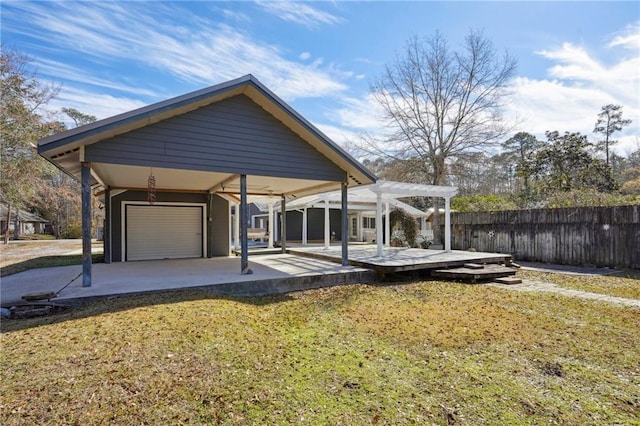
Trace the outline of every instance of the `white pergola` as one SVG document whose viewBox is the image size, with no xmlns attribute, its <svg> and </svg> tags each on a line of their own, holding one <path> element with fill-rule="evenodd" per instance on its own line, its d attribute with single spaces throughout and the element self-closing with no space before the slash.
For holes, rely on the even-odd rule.
<svg viewBox="0 0 640 426">
<path fill-rule="evenodd" d="M 457 188 L 450 186 L 439 186 L 387 181 L 379 181 L 373 184 L 348 188 L 348 203 L 367 203 L 376 205 L 376 224 L 381 224 L 383 215 L 383 202 L 385 206 L 385 216 L 389 218 L 389 206 L 392 205 L 406 210 L 413 208 L 397 199 L 415 196 L 437 197 L 445 199 L 445 225 L 444 248 L 446 252 L 451 251 L 450 199 L 457 194 Z M 313 207 L 325 207 L 325 233 L 324 237 L 325 247 L 329 247 L 330 238 L 329 225 L 329 209 L 331 205 L 339 206 L 342 199 L 342 191 L 333 191 L 324 193 L 287 200 L 285 210 L 302 209 Z M 376 226 L 377 257 L 383 257 L 383 230 L 381 226 Z M 386 220 L 385 228 L 386 242 L 390 240 L 389 220 Z M 306 216 L 303 212 L 303 242 L 305 241 L 306 225 Z M 269 209 L 271 216 L 274 208 L 273 204 L 269 203 Z M 411 213 L 417 215 L 417 211 Z"/>
</svg>

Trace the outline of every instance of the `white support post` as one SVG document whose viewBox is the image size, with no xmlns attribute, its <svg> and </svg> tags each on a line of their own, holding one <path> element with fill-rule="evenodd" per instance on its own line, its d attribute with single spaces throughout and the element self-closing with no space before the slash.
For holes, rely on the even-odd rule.
<svg viewBox="0 0 640 426">
<path fill-rule="evenodd" d="M 445 251 L 450 253 L 451 249 L 451 234 L 450 211 L 450 197 L 446 197 L 445 200 Z"/>
<path fill-rule="evenodd" d="M 376 207 L 376 235 L 377 253 L 377 257 L 383 257 L 383 235 L 382 230 L 383 232 L 382 225 L 382 194 L 377 192 Z"/>
<path fill-rule="evenodd" d="M 307 221 L 308 220 L 307 213 L 307 209 L 306 206 L 303 210 L 302 227 L 302 243 L 305 247 L 308 243 L 308 233 L 307 226 L 308 228 Z"/>
<path fill-rule="evenodd" d="M 385 247 L 390 247 L 390 217 L 389 204 L 387 201 L 385 204 Z"/>
<path fill-rule="evenodd" d="M 240 248 L 240 211 L 239 204 L 235 204 L 234 226 L 234 250 L 239 250 Z"/>
<path fill-rule="evenodd" d="M 279 229 L 278 212 L 274 210 L 274 214 L 271 218 L 273 222 L 274 240 L 274 241 L 278 241 L 280 240 L 279 235 Z M 282 209 L 283 208 L 279 209 L 282 210 Z"/>
<path fill-rule="evenodd" d="M 229 242 L 228 247 L 229 251 L 229 255 L 232 255 L 234 251 L 235 240 L 234 233 L 234 224 L 235 222 L 234 217 L 232 214 L 232 208 L 235 204 L 229 203 L 228 206 L 228 214 L 229 222 L 228 220 Z"/>
<path fill-rule="evenodd" d="M 269 202 L 268 205 L 268 235 L 269 233 L 268 242 L 268 248 L 271 249 L 273 248 L 274 236 L 274 227 L 273 225 L 274 221 L 273 219 L 274 215 L 273 206 L 273 202 Z"/>
<path fill-rule="evenodd" d="M 330 223 L 329 204 L 329 200 L 325 198 L 324 203 L 325 207 L 324 222 L 324 248 L 329 250 L 330 246 Z"/>
</svg>

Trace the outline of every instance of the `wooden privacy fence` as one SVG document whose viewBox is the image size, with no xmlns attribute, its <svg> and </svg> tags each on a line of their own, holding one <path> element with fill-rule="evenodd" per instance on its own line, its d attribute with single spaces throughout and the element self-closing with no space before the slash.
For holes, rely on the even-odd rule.
<svg viewBox="0 0 640 426">
<path fill-rule="evenodd" d="M 474 247 L 477 251 L 507 253 L 517 260 L 573 265 L 628 268 L 640 269 L 640 205 L 611 207 L 590 207 L 551 209 L 543 209 L 466 213 L 452 213 L 452 248 L 458 250 L 467 250 Z"/>
</svg>

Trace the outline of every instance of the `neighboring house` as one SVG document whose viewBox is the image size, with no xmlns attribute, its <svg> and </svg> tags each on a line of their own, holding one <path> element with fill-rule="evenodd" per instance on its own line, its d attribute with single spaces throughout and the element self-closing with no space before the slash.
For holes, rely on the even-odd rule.
<svg viewBox="0 0 640 426">
<path fill-rule="evenodd" d="M 50 136 L 39 141 L 38 153 L 83 183 L 83 237 L 86 243 L 91 216 L 89 199 L 93 195 L 104 199 L 106 216 L 104 238 L 105 262 L 198 257 L 228 256 L 232 249 L 231 207 L 235 206 L 246 220 L 237 221 L 241 244 L 246 248 L 248 221 L 247 197 L 268 196 L 280 200 L 299 197 L 328 190 L 351 187 L 376 182 L 375 176 L 253 77 L 249 75 L 244 77 Z M 91 285 L 90 242 L 84 246 L 83 286 Z M 241 273 L 249 273 L 247 250 L 242 250 Z M 343 244 L 343 264 L 347 263 L 347 246 Z"/>
<path fill-rule="evenodd" d="M 38 215 L 19 210 L 18 213 L 18 223 L 19 227 L 18 230 L 20 235 L 39 234 L 47 233 L 47 227 L 48 221 Z M 7 218 L 7 207 L 4 205 L 0 205 L 0 229 L 3 233 L 7 226 L 6 222 Z M 13 232 L 15 228 L 15 220 L 16 210 L 12 207 L 11 216 L 8 229 Z"/>
</svg>

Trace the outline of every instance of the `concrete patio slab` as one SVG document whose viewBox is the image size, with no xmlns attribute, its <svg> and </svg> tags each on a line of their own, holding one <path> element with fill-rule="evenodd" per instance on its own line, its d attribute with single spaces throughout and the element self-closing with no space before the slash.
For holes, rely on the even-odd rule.
<svg viewBox="0 0 640 426">
<path fill-rule="evenodd" d="M 93 265 L 92 287 L 82 287 L 81 265 L 52 268 L 35 269 L 4 277 L 0 283 L 0 302 L 4 307 L 23 302 L 22 296 L 28 293 L 50 291 L 59 292 L 56 302 L 70 302 L 78 299 L 179 289 L 205 288 L 218 293 L 236 295 L 255 295 L 287 292 L 334 285 L 372 281 L 375 277 L 369 269 L 350 266 L 344 267 L 328 261 L 304 258 L 287 254 L 251 257 L 250 265 L 253 275 L 240 275 L 240 258 L 236 257 L 205 259 L 207 258 L 131 262 Z"/>
</svg>

